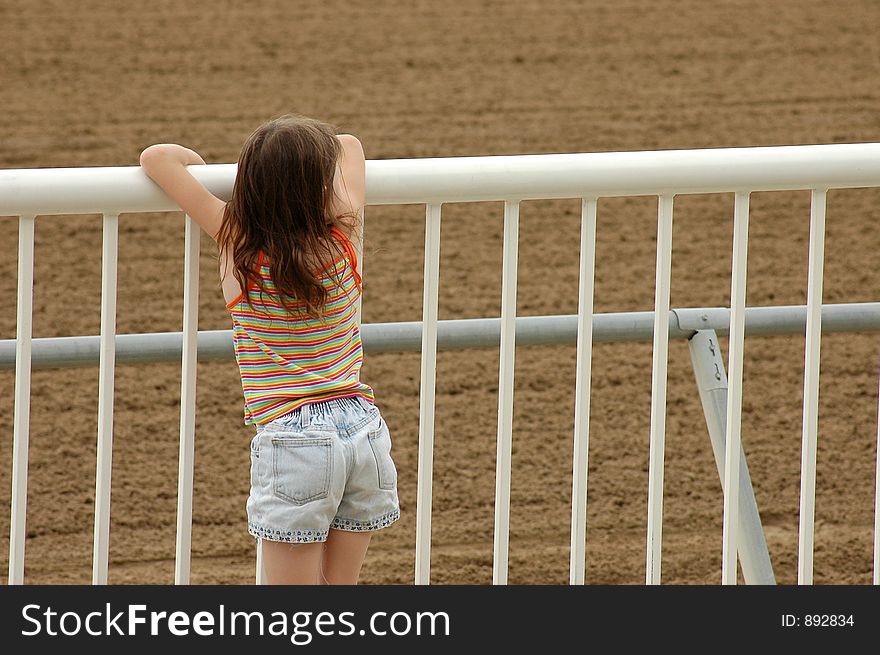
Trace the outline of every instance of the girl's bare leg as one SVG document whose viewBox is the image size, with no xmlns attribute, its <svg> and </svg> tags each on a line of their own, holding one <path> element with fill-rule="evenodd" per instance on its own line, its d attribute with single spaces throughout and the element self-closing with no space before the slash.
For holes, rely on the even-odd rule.
<svg viewBox="0 0 880 655">
<path fill-rule="evenodd" d="M 352 585 L 357 584 L 360 572 L 371 537 L 372 532 L 358 532 L 330 529 L 323 555 L 321 584 L 338 585 Z"/>
<path fill-rule="evenodd" d="M 321 564 L 321 557 L 324 544 L 320 542 L 310 543 L 295 543 L 277 542 L 264 539 L 262 543 L 262 559 L 266 585 L 312 585 L 319 584 L 319 575 Z"/>
</svg>

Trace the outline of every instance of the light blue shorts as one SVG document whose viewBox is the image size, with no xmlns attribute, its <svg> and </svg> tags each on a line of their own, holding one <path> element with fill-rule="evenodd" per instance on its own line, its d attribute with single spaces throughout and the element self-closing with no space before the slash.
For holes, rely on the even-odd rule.
<svg viewBox="0 0 880 655">
<path fill-rule="evenodd" d="M 247 503 L 248 531 L 254 537 L 273 541 L 303 543 L 326 541 L 329 528 L 351 531 L 372 531 L 388 526 L 400 517 L 396 468 L 391 456 L 391 440 L 389 430 L 377 407 L 363 398 L 349 397 L 307 404 L 270 422 L 256 425 L 257 432 L 251 443 L 251 489 Z"/>
</svg>

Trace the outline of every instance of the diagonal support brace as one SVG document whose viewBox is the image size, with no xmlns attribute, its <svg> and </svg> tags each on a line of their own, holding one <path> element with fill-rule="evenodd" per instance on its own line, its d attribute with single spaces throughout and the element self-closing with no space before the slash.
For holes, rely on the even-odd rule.
<svg viewBox="0 0 880 655">
<path fill-rule="evenodd" d="M 714 330 L 699 330 L 689 339 L 689 351 L 719 475 L 723 482 L 725 457 L 727 398 L 727 378 L 717 335 Z M 743 449 L 740 450 L 739 511 L 737 549 L 740 564 L 746 584 L 776 584 L 768 549 Z"/>
</svg>

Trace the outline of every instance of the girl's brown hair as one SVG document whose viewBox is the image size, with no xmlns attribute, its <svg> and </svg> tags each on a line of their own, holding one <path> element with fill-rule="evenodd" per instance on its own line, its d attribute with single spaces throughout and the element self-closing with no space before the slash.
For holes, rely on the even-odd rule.
<svg viewBox="0 0 880 655">
<path fill-rule="evenodd" d="M 335 215 L 332 209 L 335 171 L 342 147 L 333 125 L 295 114 L 289 114 L 263 124 L 252 133 L 241 150 L 231 200 L 227 204 L 217 238 L 220 251 L 232 257 L 234 275 L 253 310 L 247 291 L 253 282 L 268 294 L 261 277 L 257 275 L 260 250 L 265 253 L 271 265 L 271 273 L 279 303 L 288 310 L 294 310 L 284 296 L 299 300 L 309 317 L 322 318 L 328 290 L 321 282 L 321 269 L 342 254 L 342 246 L 330 231 L 334 226 L 349 237 L 353 234 L 360 217 L 354 212 Z"/>
</svg>

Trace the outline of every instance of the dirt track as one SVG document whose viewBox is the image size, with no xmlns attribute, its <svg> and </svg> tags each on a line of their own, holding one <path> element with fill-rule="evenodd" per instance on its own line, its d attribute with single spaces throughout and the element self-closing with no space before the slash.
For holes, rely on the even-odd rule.
<svg viewBox="0 0 880 655">
<path fill-rule="evenodd" d="M 574 1 L 301 3 L 175 2 L 0 2 L 0 168 L 130 165 L 149 142 L 172 141 L 195 147 L 212 163 L 234 161 L 243 138 L 263 119 L 290 110 L 323 118 L 360 137 L 370 158 L 536 153 L 880 141 L 880 5 L 873 0 L 809 1 Z M 817 583 L 870 582 L 878 359 L 876 335 L 842 335 L 823 338 L 815 569 Z M 518 583 L 562 583 L 568 581 L 574 346 L 517 350 L 509 580 Z M 173 579 L 180 365 L 117 367 L 110 581 L 167 583 Z M 90 581 L 98 368 L 33 373 L 27 562 L 28 583 Z M 471 351 L 439 354 L 432 582 L 489 583 L 491 576 L 498 353 Z M 594 352 L 587 578 L 592 583 L 637 583 L 644 580 L 651 345 L 597 345 Z M 194 582 L 248 583 L 253 577 L 253 543 L 245 530 L 249 428 L 242 425 L 241 389 L 234 361 L 199 366 L 193 545 Z M 779 582 L 796 581 L 803 339 L 776 337 L 747 341 L 743 439 Z M 670 583 L 716 583 L 720 578 L 722 497 L 684 342 L 670 344 L 663 580 Z M 101 220 L 79 216 L 37 220 L 34 337 L 99 333 Z M 419 356 L 369 355 L 362 376 L 373 386 L 395 438 L 403 519 L 375 537 L 362 575 L 366 583 L 408 583 L 413 579 Z M 120 222 L 118 333 L 181 329 L 183 221 L 176 215 L 124 216 Z M 500 313 L 501 205 L 488 203 L 444 206 L 440 319 L 495 316 Z M 519 314 L 576 313 L 579 202 L 524 202 L 520 228 Z M 421 320 L 423 206 L 368 208 L 364 322 Z M 800 304 L 805 301 L 809 198 L 804 192 L 752 196 L 748 305 Z M 600 201 L 595 311 L 645 310 L 652 307 L 656 198 Z M 728 305 L 733 200 L 727 196 L 676 198 L 672 306 Z M 880 190 L 829 193 L 825 302 L 876 301 L 880 287 L 876 233 Z M 15 338 L 17 222 L 4 218 L 0 267 L 0 339 Z M 0 373 L 0 534 L 8 534 L 14 374 Z M 200 329 L 230 328 L 217 282 L 214 246 L 203 238 Z"/>
</svg>

